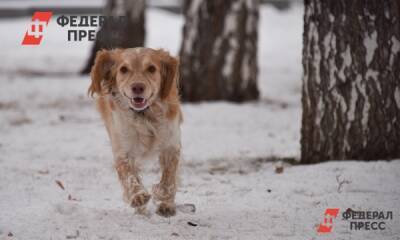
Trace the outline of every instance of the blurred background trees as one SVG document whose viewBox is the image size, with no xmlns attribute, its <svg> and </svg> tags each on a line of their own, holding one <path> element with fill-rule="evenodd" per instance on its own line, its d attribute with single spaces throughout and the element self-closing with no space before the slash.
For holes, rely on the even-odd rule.
<svg viewBox="0 0 400 240">
<path fill-rule="evenodd" d="M 400 152 L 400 2 L 396 0 L 380 1 L 376 0 L 364 1 L 331 0 L 327 1 L 313 0 L 305 0 L 303 67 L 304 71 L 302 99 L 303 113 L 301 136 L 301 154 L 302 162 L 309 163 L 331 160 L 354 159 L 371 160 L 400 158 Z"/>
<path fill-rule="evenodd" d="M 334 1 L 305 0 L 305 8 L 303 47 L 303 77 L 302 102 L 303 110 L 301 136 L 301 158 L 303 163 L 311 163 L 330 160 L 353 159 L 373 160 L 400 157 L 400 55 L 400 4 L 397 0 L 380 1 L 376 0 Z M 180 50 L 181 93 L 183 100 L 193 102 L 213 100 L 226 100 L 236 102 L 258 99 L 259 93 L 257 82 L 258 68 L 257 56 L 259 5 L 259 0 L 187 0 L 182 2 L 184 18 L 183 37 Z M 144 39 L 144 1 L 120 1 L 125 5 L 118 5 L 115 1 L 109 0 L 106 10 L 107 15 L 127 14 L 137 16 L 131 26 L 124 28 L 117 26 L 101 29 L 84 73 L 89 71 L 96 51 L 101 48 L 142 46 Z M 121 31 L 122 38 L 113 40 L 106 37 L 117 35 L 115 31 Z M 287 1 L 274 1 L 281 7 Z"/>
<path fill-rule="evenodd" d="M 303 44 L 303 78 L 302 101 L 301 158 L 303 163 L 311 163 L 336 159 L 361 159 L 366 160 L 395 158 L 400 156 L 400 15 L 400 2 L 396 0 L 356 0 L 352 1 L 340 0 L 305 0 L 305 5 Z M 184 16 L 184 24 L 179 55 L 181 60 L 181 92 L 183 100 L 193 102 L 213 100 L 224 100 L 239 102 L 260 98 L 257 81 L 258 69 L 258 45 L 259 0 L 188 0 L 184 1 L 174 0 L 174 7 L 168 10 L 176 13 L 180 12 L 181 5 Z M 81 73 L 89 73 L 96 53 L 99 49 L 120 47 L 125 48 L 143 46 L 145 38 L 145 0 L 108 0 L 103 14 L 107 16 L 127 16 L 125 24 L 120 23 L 104 25 L 99 31 L 87 63 Z M 288 8 L 290 0 L 266 0 L 280 9 Z M 78 14 L 83 10 L 76 9 L 69 14 Z M 99 14 L 100 8 L 90 14 Z M 67 14 L 63 8 L 58 14 Z M 147 1 L 149 5 L 158 1 Z M 279 49 L 283 51 L 291 51 L 291 49 Z"/>
<path fill-rule="evenodd" d="M 98 32 L 91 53 L 87 62 L 81 73 L 86 74 L 90 73 L 97 51 L 101 49 L 124 48 L 140 47 L 144 45 L 145 37 L 145 0 L 108 0 L 104 9 L 104 16 L 108 17 L 112 17 L 117 20 L 120 16 L 124 16 L 123 20 L 119 21 L 107 21 Z"/>
<path fill-rule="evenodd" d="M 183 39 L 180 52 L 181 66 L 181 86 L 183 101 L 222 100 L 226 100 L 238 102 L 257 99 L 259 95 L 257 84 L 258 67 L 257 54 L 259 4 L 258 0 L 233 0 L 229 1 L 215 0 L 188 0 L 183 2 L 183 10 L 185 17 L 185 24 L 183 30 Z M 95 53 L 102 48 L 108 49 L 119 47 L 125 48 L 143 46 L 145 35 L 144 24 L 145 1 L 122 0 L 124 1 L 108 0 L 105 10 L 105 16 L 128 16 L 129 21 L 125 24 L 108 24 L 103 26 L 98 33 L 89 59 L 82 71 L 83 75 L 89 73 L 94 61 Z"/>
<path fill-rule="evenodd" d="M 228 1 L 218 0 L 189 0 L 184 3 L 185 24 L 183 30 L 183 40 L 180 51 L 182 95 L 183 100 L 190 101 L 215 100 L 227 100 L 239 102 L 247 100 L 257 99 L 259 95 L 257 84 L 258 67 L 257 62 L 257 52 L 259 5 L 258 0 L 232 0 Z"/>
</svg>

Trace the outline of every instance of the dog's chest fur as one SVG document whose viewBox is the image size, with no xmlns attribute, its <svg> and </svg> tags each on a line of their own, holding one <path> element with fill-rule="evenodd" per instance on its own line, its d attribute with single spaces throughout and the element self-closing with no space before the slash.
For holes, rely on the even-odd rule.
<svg viewBox="0 0 400 240">
<path fill-rule="evenodd" d="M 141 113 L 125 112 L 113 112 L 113 122 L 117 135 L 116 137 L 120 138 L 123 151 L 134 157 L 145 158 L 159 153 L 161 149 L 166 147 L 171 140 L 175 137 L 170 135 L 174 133 L 171 124 L 162 117 L 152 118 Z"/>
</svg>

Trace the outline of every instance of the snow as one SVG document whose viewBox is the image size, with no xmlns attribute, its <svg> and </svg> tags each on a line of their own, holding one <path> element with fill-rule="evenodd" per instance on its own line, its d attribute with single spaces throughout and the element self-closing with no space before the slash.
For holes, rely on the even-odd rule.
<svg viewBox="0 0 400 240">
<path fill-rule="evenodd" d="M 194 40 L 197 36 L 197 32 L 198 20 L 197 18 L 193 18 L 192 21 L 191 26 L 195 26 L 191 28 L 190 28 L 188 32 L 187 40 L 184 45 L 184 49 L 183 47 L 185 53 L 189 53 L 191 52 L 194 41 Z M 201 7 L 201 2 L 203 1 L 197 0 L 193 0 L 190 5 L 190 7 L 188 11 L 189 12 L 188 14 L 192 16 L 195 15 L 196 12 L 198 12 L 200 7 Z"/>
<path fill-rule="evenodd" d="M 400 91 L 399 87 L 397 87 L 394 93 L 394 96 L 396 104 L 398 109 L 400 109 Z"/>
<path fill-rule="evenodd" d="M 393 64 L 394 58 L 396 54 L 400 51 L 400 41 L 394 36 L 392 36 L 391 43 L 392 43 L 391 50 L 390 60 L 390 64 Z"/>
<path fill-rule="evenodd" d="M 344 82 L 346 81 L 346 79 L 345 72 L 347 68 L 351 67 L 352 61 L 352 59 L 350 45 L 347 45 L 346 49 L 342 54 L 343 64 L 341 68 L 338 73 L 339 78 Z"/>
<path fill-rule="evenodd" d="M 90 98 L 85 95 L 90 79 L 73 74 L 83 66 L 91 46 L 89 42 L 68 42 L 66 32 L 52 20 L 41 46 L 29 47 L 20 45 L 30 19 L 0 20 L 0 32 L 8 32 L 1 45 L 2 63 L 0 69 L 0 239 L 242 239 L 397 239 L 400 234 L 400 191 L 398 184 L 400 177 L 400 161 L 357 162 L 353 161 L 340 162 L 336 161 L 313 165 L 292 165 L 274 160 L 285 158 L 299 159 L 300 154 L 301 84 L 302 6 L 297 5 L 284 13 L 267 6 L 261 7 L 259 56 L 261 101 L 242 104 L 234 104 L 226 102 L 183 104 L 184 122 L 182 127 L 183 155 L 181 170 L 181 184 L 177 195 L 178 215 L 167 219 L 154 214 L 155 207 L 151 202 L 148 215 L 138 215 L 122 201 L 122 192 L 112 165 L 111 148 L 103 126 Z M 394 219 L 386 222 L 386 231 L 349 231 L 349 224 L 340 218 L 335 220 L 333 233 L 324 236 L 317 234 L 316 229 L 323 219 L 325 208 L 333 208 L 361 210 L 393 211 Z M 157 10 L 149 9 L 147 46 L 165 48 L 177 55 L 180 46 L 182 17 Z M 158 179 L 157 164 L 146 166 L 143 173 L 145 185 L 149 187 Z M 196 212 L 190 213 L 184 203 L 195 204 Z M 283 166 L 283 173 L 276 173 L 277 166 Z M 56 182 L 63 184 L 64 191 Z M 340 181 L 345 182 L 339 189 Z"/>
<path fill-rule="evenodd" d="M 350 101 L 347 108 L 348 109 L 347 114 L 347 122 L 345 132 L 344 143 L 344 147 L 345 151 L 349 150 L 350 146 L 349 142 L 348 141 L 348 136 L 350 133 L 350 128 L 352 123 L 355 119 L 356 106 L 358 98 L 358 90 L 356 86 L 357 86 L 357 82 L 360 82 L 361 80 L 361 76 L 359 75 L 357 75 L 357 77 L 355 81 L 351 83 L 351 94 Z"/>
<path fill-rule="evenodd" d="M 181 40 L 182 38 L 183 16 L 179 15 L 172 15 L 164 11 L 153 9 L 147 12 L 146 21 L 146 30 L 147 28 L 146 37 L 146 45 L 155 48 L 164 48 L 177 56 L 179 53 Z M 165 31 L 159 31 L 163 29 Z M 156 26 L 158 27 L 151 27 Z"/>
<path fill-rule="evenodd" d="M 378 46 L 377 39 L 377 33 L 375 30 L 373 33 L 364 37 L 363 43 L 366 49 L 366 64 L 368 67 L 371 63 L 372 62 L 375 51 L 376 50 Z"/>
<path fill-rule="evenodd" d="M 243 59 L 241 65 L 241 74 L 242 80 L 241 85 L 241 89 L 246 89 L 246 88 L 248 85 L 249 80 L 251 72 L 250 66 L 249 61 L 250 63 L 250 54 L 246 52 L 243 57 Z M 249 40 L 248 42 L 247 40 L 246 45 L 250 45 Z"/>
<path fill-rule="evenodd" d="M 238 49 L 238 45 L 239 45 L 237 37 L 234 33 L 237 31 L 237 24 L 238 12 L 243 2 L 239 0 L 232 3 L 231 8 L 225 17 L 224 24 L 223 35 L 219 38 L 226 39 L 228 35 L 233 36 L 228 40 L 229 49 L 224 61 L 224 64 L 222 68 L 222 72 L 223 76 L 229 80 L 232 73 L 233 62 L 237 53 Z M 218 48 L 221 42 L 218 38 L 216 41 Z M 233 85 L 229 84 L 228 83 L 227 87 L 229 88 Z"/>
<path fill-rule="evenodd" d="M 363 131 L 366 132 L 369 126 L 368 125 L 369 117 L 370 103 L 368 100 L 367 89 L 367 85 L 366 81 L 362 82 L 357 82 L 359 92 L 361 93 L 365 102 L 363 106 L 363 110 L 362 115 L 361 124 L 363 128 Z M 364 141 L 364 146 L 366 145 L 366 141 Z"/>
<path fill-rule="evenodd" d="M 270 99 L 275 102 L 284 102 L 297 105 L 300 103 L 302 70 L 301 62 L 303 25 L 303 7 L 297 5 L 286 12 L 282 12 L 270 7 L 260 7 L 259 47 L 259 83 L 261 94 L 264 99 Z"/>
</svg>

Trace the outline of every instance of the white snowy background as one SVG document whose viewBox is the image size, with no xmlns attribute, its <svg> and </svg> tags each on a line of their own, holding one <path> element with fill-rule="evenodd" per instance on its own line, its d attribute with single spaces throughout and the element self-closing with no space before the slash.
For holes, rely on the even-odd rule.
<svg viewBox="0 0 400 240">
<path fill-rule="evenodd" d="M 180 189 L 177 194 L 178 214 L 171 218 L 163 218 L 153 213 L 156 207 L 150 204 L 148 216 L 138 215 L 122 201 L 122 192 L 113 168 L 110 145 L 104 128 L 90 98 L 86 94 L 90 78 L 75 74 L 83 67 L 91 47 L 91 42 L 67 42 L 67 30 L 57 25 L 54 16 L 40 46 L 20 46 L 21 41 L 31 18 L 0 19 L 0 58 L 0 239 L 240 239 L 400 239 L 400 161 L 378 161 L 374 162 L 336 161 L 313 165 L 291 165 L 279 159 L 300 159 L 301 92 L 301 66 L 303 6 L 295 3 L 288 11 L 279 11 L 270 6 L 262 6 L 260 10 L 259 43 L 259 84 L 262 95 L 260 101 L 241 104 L 220 102 L 183 105 L 184 121 L 182 128 L 183 148 Z M 316 229 L 326 208 L 340 208 L 340 214 L 348 208 L 365 211 L 393 211 L 393 219 L 386 222 L 386 231 L 350 231 L 348 222 L 339 217 L 335 220 L 333 233 L 324 235 L 317 234 Z M 177 55 L 181 41 L 182 16 L 151 8 L 147 12 L 147 47 L 164 48 Z M 150 186 L 157 181 L 157 160 L 143 171 L 145 185 Z M 185 204 L 195 204 L 196 212 L 192 213 Z M 284 172 L 277 174 L 276 169 L 282 167 Z M 62 183 L 64 190 L 55 183 Z M 189 221 L 198 226 L 189 226 Z"/>
</svg>

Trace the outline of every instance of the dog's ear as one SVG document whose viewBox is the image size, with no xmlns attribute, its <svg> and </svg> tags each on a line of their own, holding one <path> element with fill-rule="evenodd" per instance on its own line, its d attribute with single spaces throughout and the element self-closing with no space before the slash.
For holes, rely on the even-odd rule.
<svg viewBox="0 0 400 240">
<path fill-rule="evenodd" d="M 95 93 L 102 96 L 103 92 L 102 86 L 107 86 L 105 88 L 110 88 L 115 81 L 115 73 L 116 75 L 115 67 L 117 63 L 118 59 L 118 53 L 119 55 L 121 50 L 117 49 L 113 50 L 107 50 L 103 49 L 103 50 L 98 51 L 96 55 L 95 62 L 91 70 L 91 79 L 92 81 L 87 93 L 92 97 Z M 107 89 L 105 90 L 111 90 Z"/>
<path fill-rule="evenodd" d="M 179 67 L 179 61 L 176 57 L 172 57 L 168 52 L 162 50 L 158 50 L 161 57 L 161 69 L 160 71 L 162 80 L 161 81 L 160 96 L 162 100 L 166 99 L 169 95 L 171 92 L 172 88 L 177 88 L 179 71 L 178 69 Z"/>
</svg>

